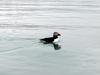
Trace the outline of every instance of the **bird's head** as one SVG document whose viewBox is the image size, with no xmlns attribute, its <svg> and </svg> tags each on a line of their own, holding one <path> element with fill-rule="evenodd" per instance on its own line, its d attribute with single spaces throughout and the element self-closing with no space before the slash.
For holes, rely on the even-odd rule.
<svg viewBox="0 0 100 75">
<path fill-rule="evenodd" d="M 62 35 L 61 34 L 57 32 L 54 32 L 53 35 L 53 37 L 57 37 Z"/>
</svg>

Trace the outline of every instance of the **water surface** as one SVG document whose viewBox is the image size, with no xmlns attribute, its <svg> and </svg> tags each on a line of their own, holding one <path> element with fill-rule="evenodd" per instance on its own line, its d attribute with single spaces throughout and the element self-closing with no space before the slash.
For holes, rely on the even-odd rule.
<svg viewBox="0 0 100 75">
<path fill-rule="evenodd" d="M 3 75 L 52 75 L 100 75 L 100 67 L 99 69 L 100 61 L 99 56 L 100 50 L 100 21 L 100 1 L 96 0 L 44 0 L 1 0 L 0 3 L 0 68 L 0 74 Z M 38 40 L 41 38 L 51 36 L 54 31 L 61 33 L 60 41 L 59 41 L 57 45 L 49 44 L 43 44 Z M 58 46 L 62 47 L 59 49 L 55 48 Z"/>
</svg>

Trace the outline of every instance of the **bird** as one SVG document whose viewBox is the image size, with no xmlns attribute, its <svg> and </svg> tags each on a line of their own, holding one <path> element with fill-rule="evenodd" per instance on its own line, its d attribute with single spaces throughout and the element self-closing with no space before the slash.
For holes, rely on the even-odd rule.
<svg viewBox="0 0 100 75">
<path fill-rule="evenodd" d="M 58 36 L 61 36 L 61 34 L 57 32 L 54 32 L 52 37 L 49 37 L 40 39 L 41 42 L 42 40 L 42 42 L 47 44 L 48 43 L 54 43 L 59 41 Z"/>
</svg>

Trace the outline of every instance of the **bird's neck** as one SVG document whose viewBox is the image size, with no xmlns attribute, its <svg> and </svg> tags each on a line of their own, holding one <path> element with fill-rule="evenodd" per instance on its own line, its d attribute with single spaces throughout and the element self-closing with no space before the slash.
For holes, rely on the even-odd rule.
<svg viewBox="0 0 100 75">
<path fill-rule="evenodd" d="M 53 36 L 54 39 L 58 38 L 58 36 Z"/>
</svg>

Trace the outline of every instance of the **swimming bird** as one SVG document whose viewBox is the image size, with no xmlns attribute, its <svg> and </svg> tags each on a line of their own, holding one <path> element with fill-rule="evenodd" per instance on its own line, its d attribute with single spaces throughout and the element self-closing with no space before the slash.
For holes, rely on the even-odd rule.
<svg viewBox="0 0 100 75">
<path fill-rule="evenodd" d="M 61 36 L 62 35 L 57 32 L 54 32 L 52 37 L 44 38 L 40 39 L 40 41 L 42 41 L 44 43 L 54 43 L 60 40 L 58 40 L 58 36 Z"/>
</svg>

